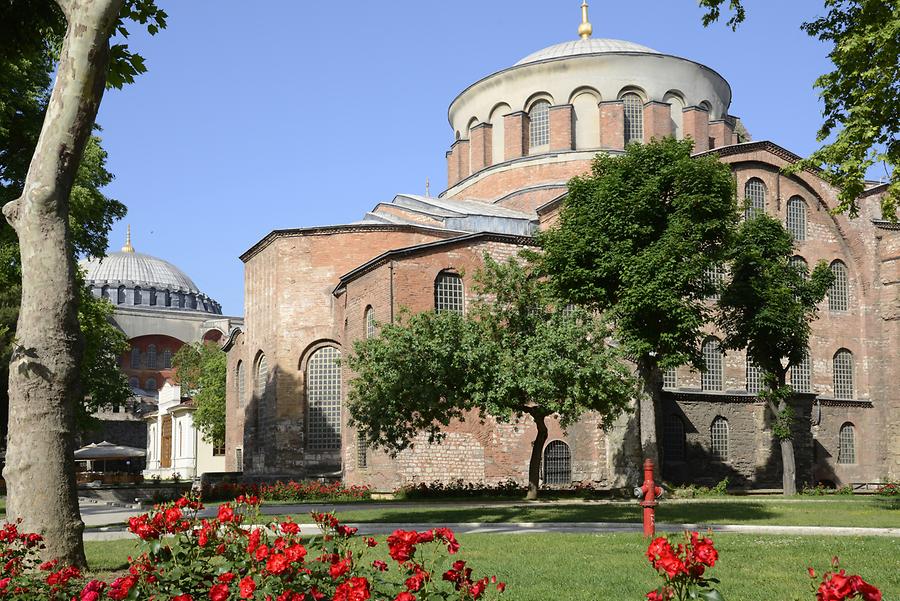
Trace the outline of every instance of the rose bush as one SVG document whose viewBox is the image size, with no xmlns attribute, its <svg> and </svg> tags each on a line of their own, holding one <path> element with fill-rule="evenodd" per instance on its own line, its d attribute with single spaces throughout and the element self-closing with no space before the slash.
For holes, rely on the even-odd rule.
<svg viewBox="0 0 900 601">
<path fill-rule="evenodd" d="M 223 503 L 214 519 L 197 519 L 200 501 L 186 498 L 156 507 L 153 511 L 130 519 L 128 528 L 143 541 L 143 553 L 129 560 L 128 573 L 109 583 L 97 580 L 86 581 L 76 568 L 62 568 L 52 563 L 38 565 L 35 559 L 40 548 L 40 536 L 19 533 L 15 525 L 7 525 L 0 535 L 0 551 L 5 565 L 0 566 L 0 598 L 92 601 L 149 599 L 181 601 L 231 601 L 255 599 L 270 601 L 364 601 L 371 599 L 394 601 L 480 600 L 497 596 L 506 586 L 494 577 L 474 577 L 472 568 L 458 556 L 459 545 L 452 531 L 443 527 L 421 532 L 397 530 L 381 545 L 374 538 L 356 536 L 356 529 L 340 524 L 333 514 L 312 514 L 322 534 L 314 537 L 301 537 L 299 525 L 289 520 L 257 525 L 250 523 L 258 519 L 258 497 L 240 497 L 235 504 Z"/>
<path fill-rule="evenodd" d="M 646 594 L 647 600 L 654 601 L 701 599 L 707 601 L 722 601 L 723 597 L 712 585 L 719 582 L 713 578 L 708 578 L 705 574 L 708 568 L 713 568 L 718 559 L 718 552 L 709 538 L 701 538 L 697 532 L 684 534 L 685 542 L 673 545 L 667 537 L 658 537 L 651 542 L 647 551 L 648 560 L 665 582 L 657 589 Z"/>
<path fill-rule="evenodd" d="M 824 572 L 820 581 L 816 576 L 815 570 L 810 567 L 808 571 L 810 577 L 813 581 L 816 594 L 816 601 L 847 601 L 851 600 L 868 601 L 882 601 L 882 594 L 879 589 L 866 582 L 859 575 L 847 575 L 843 569 L 839 569 L 839 562 L 837 556 L 832 561 L 832 570 Z"/>
</svg>

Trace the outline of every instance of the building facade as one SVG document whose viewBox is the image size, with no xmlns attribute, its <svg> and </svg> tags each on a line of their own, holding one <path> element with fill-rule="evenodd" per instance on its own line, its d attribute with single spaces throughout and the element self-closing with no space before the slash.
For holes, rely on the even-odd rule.
<svg viewBox="0 0 900 601">
<path fill-rule="evenodd" d="M 866 482 L 900 476 L 900 394 L 897 359 L 900 354 L 900 231 L 878 213 L 885 186 L 873 182 L 859 200 L 863 213 L 854 220 L 830 212 L 837 204 L 837 192 L 809 170 L 786 176 L 781 170 L 800 158 L 772 142 L 752 142 L 739 119 L 729 114 L 731 88 L 722 76 L 702 64 L 626 41 L 592 38 L 585 8 L 579 39 L 546 48 L 469 86 L 450 103 L 449 117 L 453 141 L 446 154 L 448 185 L 438 197 L 403 195 L 375 206 L 361 221 L 346 225 L 273 231 L 240 257 L 245 265 L 245 327 L 226 343 L 229 359 L 227 466 L 258 478 L 336 476 L 384 490 L 411 483 L 460 479 L 475 482 L 525 481 L 534 428 L 527 418 L 509 425 L 471 420 L 451 425 L 445 443 L 431 446 L 423 439 L 395 459 L 367 448 L 348 427 L 345 397 L 351 373 L 341 359 L 359 338 L 377 334 L 377 322 L 394 322 L 402 307 L 416 312 L 438 308 L 465 311 L 473 276 L 485 254 L 506 257 L 534 244 L 533 233 L 554 225 L 571 177 L 587 173 L 596 153 L 621 154 L 627 145 L 670 136 L 693 141 L 695 154 L 714 153 L 734 170 L 740 202 L 781 219 L 795 235 L 798 266 L 827 260 L 838 277 L 813 327 L 808 363 L 795 369 L 791 379 L 796 389 L 798 471 L 803 481 Z M 743 353 L 722 354 L 713 329 L 703 347 L 710 368 L 702 375 L 685 368 L 666 373 L 664 410 L 660 422 L 664 477 L 673 481 L 716 481 L 727 475 L 733 483 L 751 486 L 780 486 L 780 460 L 758 391 L 759 378 Z M 545 450 L 544 480 L 546 484 L 588 483 L 618 487 L 634 477 L 641 460 L 628 418 L 605 425 L 593 414 L 566 430 L 553 423 Z"/>
</svg>

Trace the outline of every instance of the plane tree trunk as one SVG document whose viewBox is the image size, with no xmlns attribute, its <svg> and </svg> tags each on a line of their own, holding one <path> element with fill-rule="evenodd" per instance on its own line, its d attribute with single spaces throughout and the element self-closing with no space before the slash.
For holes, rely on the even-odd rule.
<svg viewBox="0 0 900 601">
<path fill-rule="evenodd" d="M 548 438 L 548 429 L 545 421 L 547 416 L 539 411 L 533 410 L 528 412 L 534 420 L 537 430 L 533 445 L 529 464 L 528 483 L 528 490 L 526 496 L 526 500 L 538 500 L 540 481 L 540 475 L 544 445 L 545 445 Z"/>
<path fill-rule="evenodd" d="M 74 420 L 76 403 L 82 402 L 78 370 L 83 346 L 77 319 L 77 293 L 69 223 L 69 198 L 75 176 L 102 98 L 109 57 L 109 41 L 123 0 L 57 0 L 68 24 L 52 94 L 21 197 L 3 206 L 3 214 L 18 235 L 22 269 L 21 305 L 9 374 L 9 429 L 4 477 L 7 484 L 7 520 L 22 519 L 21 529 L 42 534 L 46 545 L 45 556 L 78 566 L 86 565 L 82 537 L 84 526 L 78 509 L 74 464 Z"/>
</svg>

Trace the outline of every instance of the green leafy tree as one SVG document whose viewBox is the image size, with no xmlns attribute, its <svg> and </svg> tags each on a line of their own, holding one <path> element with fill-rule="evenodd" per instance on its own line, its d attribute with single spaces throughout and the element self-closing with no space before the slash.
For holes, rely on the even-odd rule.
<svg viewBox="0 0 900 601">
<path fill-rule="evenodd" d="M 766 215 L 760 215 L 742 223 L 728 254 L 730 276 L 721 293 L 717 321 L 724 334 L 723 346 L 728 349 L 745 349 L 760 371 L 766 386 L 759 395 L 764 399 L 773 419 L 773 433 L 780 445 L 783 471 L 783 487 L 785 496 L 796 494 L 796 472 L 793 443 L 794 429 L 794 412 L 790 404 L 794 391 L 786 382 L 789 370 L 807 358 L 811 322 L 816 318 L 818 305 L 835 279 L 827 264 L 823 260 L 809 274 L 805 263 L 791 264 L 794 247 L 792 236 L 779 221 Z"/>
<path fill-rule="evenodd" d="M 173 367 L 176 373 L 175 378 L 184 392 L 192 398 L 196 409 L 193 415 L 193 422 L 208 443 L 215 445 L 222 444 L 225 439 L 226 407 L 226 382 L 227 364 L 225 352 L 217 345 L 213 343 L 196 342 L 182 346 L 173 358 Z"/>
<path fill-rule="evenodd" d="M 561 310 L 558 301 L 551 297 L 547 282 L 536 274 L 532 263 L 511 259 L 500 264 L 486 255 L 484 267 L 476 276 L 475 297 L 465 316 L 454 312 L 426 312 L 407 316 L 398 324 L 381 324 L 380 336 L 357 342 L 348 363 L 357 376 L 350 383 L 349 404 L 351 422 L 370 443 L 394 453 L 410 446 L 421 431 L 427 433 L 429 442 L 440 442 L 451 420 L 464 420 L 469 410 L 505 423 L 529 415 L 537 426 L 528 471 L 528 499 L 538 497 L 542 452 L 548 435 L 546 419 L 555 415 L 565 428 L 587 411 L 597 411 L 606 422 L 622 412 L 636 390 L 620 351 L 608 343 L 609 329 L 597 314 L 575 306 Z"/>
<path fill-rule="evenodd" d="M 889 173 L 889 187 L 882 200 L 882 213 L 885 219 L 897 221 L 900 204 L 900 173 L 896 170 L 900 162 L 900 4 L 895 0 L 824 0 L 825 15 L 802 24 L 801 28 L 809 35 L 831 46 L 829 57 L 835 67 L 814 82 L 824 103 L 824 121 L 818 132 L 818 142 L 826 142 L 809 157 L 792 167 L 794 171 L 806 168 L 821 168 L 820 176 L 839 189 L 839 205 L 835 210 L 857 216 L 859 209 L 856 200 L 864 190 L 866 171 L 881 162 Z M 746 13 L 742 0 L 700 0 L 700 5 L 707 8 L 702 22 L 707 25 L 719 19 L 726 1 L 731 12 L 727 24 L 734 29 L 745 19 Z"/>
<path fill-rule="evenodd" d="M 558 226 L 542 233 L 543 267 L 560 296 L 571 302 L 601 310 L 615 325 L 615 336 L 626 354 L 634 360 L 644 389 L 639 399 L 641 443 L 645 457 L 657 459 L 657 416 L 662 386 L 661 369 L 687 364 L 703 367 L 700 348 L 704 329 L 712 317 L 710 304 L 706 299 L 712 292 L 707 272 L 724 258 L 737 218 L 734 184 L 729 167 L 710 156 L 691 159 L 691 142 L 669 139 L 647 144 L 630 144 L 622 156 L 599 155 L 594 161 L 591 174 L 570 180 L 567 199 L 561 210 Z"/>
</svg>

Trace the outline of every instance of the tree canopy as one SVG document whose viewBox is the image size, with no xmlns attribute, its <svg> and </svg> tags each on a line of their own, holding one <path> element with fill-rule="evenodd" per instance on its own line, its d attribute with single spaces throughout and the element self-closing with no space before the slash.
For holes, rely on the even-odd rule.
<svg viewBox="0 0 900 601">
<path fill-rule="evenodd" d="M 840 205 L 835 210 L 857 216 L 859 209 L 856 200 L 866 187 L 866 173 L 871 167 L 882 164 L 889 179 L 889 187 L 882 201 L 883 218 L 896 221 L 900 207 L 900 174 L 896 168 L 900 163 L 900 5 L 895 1 L 873 0 L 824 0 L 825 15 L 800 25 L 807 34 L 831 45 L 829 56 L 834 66 L 833 70 L 819 77 L 814 83 L 824 104 L 823 122 L 816 137 L 823 145 L 793 169 L 812 168 L 821 169 L 819 175 L 839 189 Z M 728 2 L 730 14 L 727 24 L 734 29 L 747 17 L 742 0 L 700 0 L 700 6 L 707 8 L 702 22 L 707 25 L 719 19 L 723 5 Z"/>
<path fill-rule="evenodd" d="M 212 444 L 221 444 L 225 439 L 226 405 L 226 384 L 227 360 L 225 352 L 215 343 L 197 342 L 182 346 L 173 358 L 173 367 L 176 373 L 175 379 L 182 388 L 182 393 L 190 396 L 196 408 L 193 417 L 194 424 L 201 433 L 206 441 Z"/>
<path fill-rule="evenodd" d="M 541 456 L 547 435 L 546 417 L 557 416 L 565 428 L 587 411 L 598 411 L 606 423 L 624 410 L 636 389 L 620 351 L 609 343 L 610 329 L 598 314 L 577 306 L 566 307 L 553 298 L 545 279 L 537 274 L 531 261 L 516 258 L 500 263 L 485 255 L 484 268 L 476 274 L 475 296 L 464 315 L 450 311 L 403 314 L 399 324 L 380 324 L 380 335 L 356 343 L 348 363 L 355 374 L 348 394 L 351 422 L 371 444 L 395 453 L 412 445 L 421 431 L 427 433 L 429 442 L 440 442 L 446 434 L 443 429 L 454 420 L 466 420 L 469 410 L 504 422 L 530 415 L 538 428 L 529 466 L 529 497 L 537 496 Z"/>
</svg>

